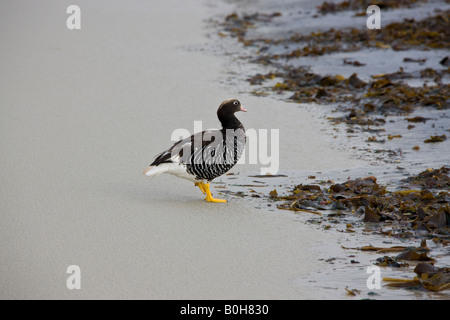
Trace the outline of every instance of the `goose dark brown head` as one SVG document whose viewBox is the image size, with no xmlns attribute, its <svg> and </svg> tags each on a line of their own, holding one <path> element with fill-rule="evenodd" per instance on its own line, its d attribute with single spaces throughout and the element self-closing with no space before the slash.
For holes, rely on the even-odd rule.
<svg viewBox="0 0 450 320">
<path fill-rule="evenodd" d="M 241 104 L 238 99 L 229 99 L 222 102 L 217 111 L 217 115 L 219 119 L 222 124 L 223 128 L 243 128 L 241 122 L 235 117 L 235 113 L 240 111 L 247 112 L 247 111 Z"/>
</svg>

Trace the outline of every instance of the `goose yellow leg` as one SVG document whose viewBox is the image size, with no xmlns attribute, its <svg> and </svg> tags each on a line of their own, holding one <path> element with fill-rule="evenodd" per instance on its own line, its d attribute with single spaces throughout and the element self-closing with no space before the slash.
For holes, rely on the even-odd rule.
<svg viewBox="0 0 450 320">
<path fill-rule="evenodd" d="M 210 190 L 210 186 L 209 183 L 205 184 L 202 182 L 199 183 L 199 188 L 201 189 L 203 187 L 206 193 L 206 198 L 204 199 L 208 202 L 223 203 L 225 203 L 228 202 L 224 199 L 217 199 L 213 198 Z M 200 185 L 202 185 L 203 186 L 201 188 Z"/>
<path fill-rule="evenodd" d="M 201 182 L 197 183 L 195 183 L 195 186 L 198 186 L 200 190 L 201 190 L 203 194 L 206 194 L 206 189 L 205 191 L 204 184 Z"/>
</svg>

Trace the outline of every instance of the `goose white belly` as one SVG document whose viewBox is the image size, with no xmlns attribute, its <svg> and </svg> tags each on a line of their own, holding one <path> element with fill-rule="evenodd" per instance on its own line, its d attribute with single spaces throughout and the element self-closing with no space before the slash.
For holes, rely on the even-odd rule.
<svg viewBox="0 0 450 320">
<path fill-rule="evenodd" d="M 176 176 L 193 182 L 197 182 L 202 181 L 197 179 L 191 174 L 187 172 L 186 168 L 186 164 L 177 162 L 172 163 L 163 163 L 156 166 L 151 166 L 147 168 L 144 172 L 145 175 L 151 177 L 155 177 L 163 173 L 171 174 Z"/>
<path fill-rule="evenodd" d="M 188 173 L 186 168 L 186 164 L 182 163 L 167 163 L 168 171 L 167 169 L 166 173 L 177 176 L 177 177 L 185 179 L 191 181 L 195 183 L 196 182 L 202 181 L 195 178 L 192 174 Z"/>
<path fill-rule="evenodd" d="M 226 200 L 213 198 L 210 190 L 209 183 L 217 177 L 222 175 L 233 167 L 239 159 L 243 152 L 246 139 L 245 130 L 242 124 L 235 116 L 235 112 L 242 111 L 247 111 L 240 103 L 237 99 L 229 99 L 222 102 L 217 111 L 217 115 L 222 125 L 222 130 L 208 130 L 196 133 L 189 137 L 177 142 L 170 148 L 157 155 L 148 168 L 143 171 L 145 175 L 151 177 L 155 177 L 163 173 L 167 173 L 195 183 L 206 196 L 205 200 L 208 202 L 226 202 Z M 235 134 L 229 136 L 229 129 Z M 196 141 L 202 142 L 197 146 Z"/>
</svg>

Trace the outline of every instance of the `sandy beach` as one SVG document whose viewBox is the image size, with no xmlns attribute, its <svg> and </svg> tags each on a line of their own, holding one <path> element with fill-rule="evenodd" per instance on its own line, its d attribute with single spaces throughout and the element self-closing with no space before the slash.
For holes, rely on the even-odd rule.
<svg viewBox="0 0 450 320">
<path fill-rule="evenodd" d="M 280 129 L 280 169 L 312 171 L 353 167 L 362 164 L 345 153 L 332 151 L 327 138 L 308 111 L 268 99 L 227 91 L 223 85 L 224 63 L 220 58 L 191 48 L 202 46 L 207 40 L 204 21 L 215 8 L 203 1 L 134 1 L 76 1 L 81 9 L 81 30 L 67 30 L 67 8 L 72 1 L 1 1 L 0 6 L 0 130 L 0 243 L 0 299 L 310 299 L 321 297 L 322 292 L 304 291 L 295 279 L 322 267 L 310 246 L 325 242 L 336 243 L 337 239 L 296 221 L 292 213 L 257 210 L 241 201 L 213 204 L 204 202 L 202 193 L 191 183 L 168 175 L 149 180 L 141 174 L 155 155 L 171 145 L 171 133 L 178 128 L 193 130 L 193 121 L 203 120 L 204 128 L 219 127 L 216 112 L 219 103 L 233 94 L 249 111 L 239 117 L 247 128 Z M 81 290 L 68 290 L 66 268 L 75 264 L 81 269 Z M 237 165 L 232 171 L 259 174 L 260 165 Z M 284 105 L 283 113 L 278 112 L 280 103 Z"/>
</svg>

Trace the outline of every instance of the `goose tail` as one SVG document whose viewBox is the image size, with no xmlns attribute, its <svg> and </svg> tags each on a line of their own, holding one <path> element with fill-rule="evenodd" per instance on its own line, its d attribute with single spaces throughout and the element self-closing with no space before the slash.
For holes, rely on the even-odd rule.
<svg viewBox="0 0 450 320">
<path fill-rule="evenodd" d="M 143 172 L 144 175 L 150 177 L 155 177 L 167 171 L 169 169 L 165 166 L 156 166 L 152 165 L 145 169 Z"/>
</svg>

